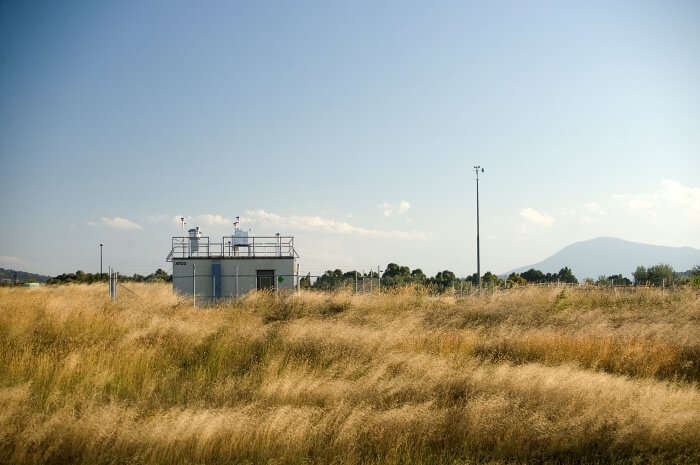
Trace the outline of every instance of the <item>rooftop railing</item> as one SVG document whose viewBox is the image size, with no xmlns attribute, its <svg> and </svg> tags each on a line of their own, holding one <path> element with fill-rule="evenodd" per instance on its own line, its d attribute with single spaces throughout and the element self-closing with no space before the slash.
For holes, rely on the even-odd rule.
<svg viewBox="0 0 700 465">
<path fill-rule="evenodd" d="M 250 236 L 246 237 L 232 236 L 224 236 L 220 242 L 211 242 L 209 236 L 203 236 L 196 238 L 185 236 L 174 236 L 171 242 L 171 250 L 166 259 L 168 261 L 179 258 L 218 258 L 241 257 L 299 257 L 294 248 L 294 236 Z"/>
</svg>

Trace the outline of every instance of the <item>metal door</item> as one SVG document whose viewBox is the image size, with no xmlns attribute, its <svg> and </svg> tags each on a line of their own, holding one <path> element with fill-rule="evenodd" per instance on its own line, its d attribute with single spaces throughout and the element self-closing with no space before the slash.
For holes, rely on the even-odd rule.
<svg viewBox="0 0 700 465">
<path fill-rule="evenodd" d="M 212 280 L 213 280 L 212 284 L 213 294 L 214 298 L 220 298 L 222 293 L 221 270 L 221 264 L 213 263 L 212 266 Z"/>
<path fill-rule="evenodd" d="M 274 278 L 275 280 L 275 274 L 274 270 L 257 270 L 257 289 L 259 290 L 274 289 L 275 287 Z"/>
</svg>

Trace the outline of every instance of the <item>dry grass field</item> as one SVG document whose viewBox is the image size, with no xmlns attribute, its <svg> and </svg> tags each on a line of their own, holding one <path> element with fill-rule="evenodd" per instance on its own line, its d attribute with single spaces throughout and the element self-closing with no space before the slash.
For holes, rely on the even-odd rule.
<svg viewBox="0 0 700 465">
<path fill-rule="evenodd" d="M 255 293 L 237 302 L 201 310 L 173 294 L 169 285 L 130 285 L 136 296 L 122 291 L 118 302 L 109 302 L 105 285 L 71 285 L 36 289 L 0 288 L 0 464 L 229 464 L 234 463 L 317 464 L 626 463 L 700 463 L 700 296 L 690 289 L 671 293 L 649 290 L 611 296 L 609 291 L 546 288 L 513 290 L 508 293 L 462 299 L 429 297 L 412 288 L 380 296 L 308 293 L 283 298 Z"/>
</svg>

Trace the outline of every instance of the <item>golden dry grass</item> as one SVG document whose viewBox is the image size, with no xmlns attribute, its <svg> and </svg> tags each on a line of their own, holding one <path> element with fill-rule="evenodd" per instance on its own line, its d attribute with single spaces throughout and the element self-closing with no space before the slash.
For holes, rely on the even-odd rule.
<svg viewBox="0 0 700 465">
<path fill-rule="evenodd" d="M 0 288 L 0 463 L 169 464 L 268 463 L 426 463 L 700 463 L 700 297 L 690 289 L 662 295 L 655 289 L 617 295 L 595 290 L 521 289 L 502 294 L 458 300 L 451 297 L 433 298 L 411 288 L 380 296 L 308 293 L 284 297 L 253 293 L 240 301 L 202 310 L 175 296 L 168 285 L 129 285 L 138 297 L 122 292 L 118 303 L 108 301 L 106 287 L 73 285 L 35 289 Z"/>
</svg>

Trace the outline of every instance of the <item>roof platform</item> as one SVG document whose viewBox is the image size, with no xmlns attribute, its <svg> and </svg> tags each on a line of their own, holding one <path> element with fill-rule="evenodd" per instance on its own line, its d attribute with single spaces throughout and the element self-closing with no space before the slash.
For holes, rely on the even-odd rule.
<svg viewBox="0 0 700 465">
<path fill-rule="evenodd" d="M 227 259 L 231 258 L 242 259 L 267 258 L 299 258 L 294 246 L 294 236 L 271 236 L 223 236 L 221 241 L 212 242 L 209 236 L 175 236 L 171 238 L 171 249 L 165 260 L 169 262 L 178 259 L 207 258 Z"/>
</svg>

